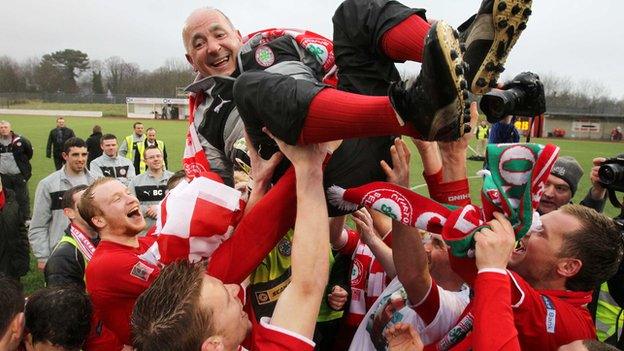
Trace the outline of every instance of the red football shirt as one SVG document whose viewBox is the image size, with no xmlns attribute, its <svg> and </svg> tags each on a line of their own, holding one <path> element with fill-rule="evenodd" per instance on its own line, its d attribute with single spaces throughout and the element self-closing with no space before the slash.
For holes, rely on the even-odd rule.
<svg viewBox="0 0 624 351">
<path fill-rule="evenodd" d="M 105 326 L 113 332 L 122 343 L 131 345 L 130 329 L 130 317 L 135 301 L 142 292 L 146 290 L 159 273 L 159 268 L 144 261 L 139 258 L 155 241 L 156 237 L 144 237 L 139 239 L 139 247 L 135 248 L 107 241 L 101 241 L 95 251 L 94 255 L 86 269 L 86 287 L 92 301 L 95 313 L 99 315 Z"/>
<path fill-rule="evenodd" d="M 307 338 L 291 331 L 270 324 L 270 318 L 266 317 L 262 317 L 259 324 L 254 327 L 253 334 L 253 342 L 251 351 L 307 351 L 311 351 L 315 348 L 315 343 Z"/>
</svg>

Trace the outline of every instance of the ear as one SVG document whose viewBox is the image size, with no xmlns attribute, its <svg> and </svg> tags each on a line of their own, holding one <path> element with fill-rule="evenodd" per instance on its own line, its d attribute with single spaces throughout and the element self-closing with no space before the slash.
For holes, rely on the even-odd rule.
<svg viewBox="0 0 624 351">
<path fill-rule="evenodd" d="M 215 335 L 210 337 L 203 342 L 201 347 L 201 351 L 224 351 L 225 347 L 223 343 L 222 337 L 217 335 Z"/>
<path fill-rule="evenodd" d="M 64 215 L 71 220 L 75 219 L 76 218 L 76 214 L 74 210 L 70 208 L 64 208 L 63 211 Z"/>
<path fill-rule="evenodd" d="M 107 224 L 106 220 L 101 216 L 96 216 L 92 217 L 91 221 L 96 228 L 94 229 L 100 229 L 104 228 Z"/>
<path fill-rule="evenodd" d="M 64 152 L 62 152 L 62 157 L 66 162 L 68 158 L 68 154 Z"/>
<path fill-rule="evenodd" d="M 239 30 L 236 30 L 236 34 L 239 41 L 242 43 L 242 36 Z"/>
<path fill-rule="evenodd" d="M 17 344 L 22 340 L 24 331 L 25 320 L 24 313 L 20 311 L 13 319 L 9 327 L 9 333 L 11 333 L 11 340 L 16 342 L 15 343 Z"/>
<path fill-rule="evenodd" d="M 195 72 L 199 72 L 198 71 L 194 63 L 192 58 L 189 54 L 185 54 L 185 57 L 187 61 L 193 68 Z"/>
<path fill-rule="evenodd" d="M 557 264 L 557 273 L 561 276 L 568 278 L 575 276 L 579 272 L 582 267 L 582 261 L 578 259 L 574 258 L 564 258 L 559 260 Z"/>
</svg>

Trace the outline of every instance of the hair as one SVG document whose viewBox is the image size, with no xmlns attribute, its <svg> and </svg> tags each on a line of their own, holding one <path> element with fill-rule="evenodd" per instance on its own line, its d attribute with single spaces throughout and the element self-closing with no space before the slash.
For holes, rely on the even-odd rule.
<svg viewBox="0 0 624 351">
<path fill-rule="evenodd" d="M 82 184 L 73 187 L 66 191 L 65 191 L 61 200 L 61 208 L 69 208 L 73 209 L 75 205 L 75 200 L 74 202 L 73 196 L 77 193 L 83 190 L 87 189 L 87 185 Z"/>
<path fill-rule="evenodd" d="M 565 234 L 559 257 L 573 257 L 578 259 L 583 263 L 577 274 L 565 281 L 566 289 L 574 291 L 589 291 L 610 278 L 617 272 L 624 253 L 624 246 L 621 231 L 615 221 L 603 214 L 599 213 L 592 209 L 579 205 L 564 205 L 559 209 L 565 213 L 574 217 L 581 222 L 581 228 Z"/>
<path fill-rule="evenodd" d="M 115 135 L 108 133 L 109 134 L 105 134 L 100 138 L 100 142 L 101 144 L 106 140 L 117 140 L 117 137 Z"/>
<path fill-rule="evenodd" d="M 52 345 L 59 346 L 69 350 L 80 350 L 86 340 L 90 330 L 90 322 L 92 311 L 92 306 L 89 298 L 84 291 L 75 286 L 70 285 L 61 287 L 45 288 L 37 291 L 29 298 L 25 308 L 26 329 L 32 336 L 32 343 L 49 341 Z"/>
<path fill-rule="evenodd" d="M 133 129 L 136 128 L 137 125 L 143 125 L 143 123 L 141 122 L 135 122 L 133 125 Z"/>
<path fill-rule="evenodd" d="M 86 148 L 86 144 L 84 140 L 80 138 L 76 137 L 71 137 L 73 138 L 67 139 L 63 145 L 63 152 L 67 154 L 69 154 L 70 149 L 73 147 L 82 147 Z"/>
<path fill-rule="evenodd" d="M 0 125 L 6 125 L 11 126 L 10 122 L 6 120 L 0 120 Z"/>
<path fill-rule="evenodd" d="M 162 155 L 162 151 L 158 147 L 157 145 L 149 145 L 151 146 L 147 146 L 144 151 L 145 153 L 148 150 L 154 150 L 154 149 L 159 151 Z"/>
<path fill-rule="evenodd" d="M 0 273 L 0 339 L 5 335 L 11 323 L 15 316 L 24 310 L 24 297 L 21 284 L 16 280 Z"/>
<path fill-rule="evenodd" d="M 146 129 L 146 133 L 150 132 L 151 131 L 157 132 L 155 131 L 157 130 L 153 127 L 150 127 Z"/>
<path fill-rule="evenodd" d="M 58 122 L 60 120 L 64 120 L 64 117 L 59 117 L 55 120 Z"/>
<path fill-rule="evenodd" d="M 167 190 L 168 191 L 176 187 L 180 181 L 186 178 L 186 173 L 183 169 L 176 172 L 171 176 L 167 182 L 166 188 Z"/>
<path fill-rule="evenodd" d="M 93 134 L 98 133 L 102 133 L 102 129 L 101 126 L 97 125 L 94 125 L 92 131 Z"/>
<path fill-rule="evenodd" d="M 99 228 L 93 224 L 92 218 L 103 214 L 99 207 L 96 206 L 94 199 L 94 192 L 97 187 L 110 181 L 114 181 L 115 178 L 106 177 L 102 177 L 95 180 L 92 184 L 87 187 L 82 195 L 80 200 L 78 204 L 78 210 L 81 217 L 93 228 L 97 230 Z"/>
<path fill-rule="evenodd" d="M 588 351 L 616 351 L 621 350 L 616 347 L 600 341 L 593 339 L 587 339 L 582 341 L 582 344 L 586 347 Z"/>
<path fill-rule="evenodd" d="M 199 350 L 203 342 L 214 333 L 214 327 L 211 322 L 213 313 L 199 304 L 205 266 L 204 262 L 192 263 L 182 259 L 166 266 L 148 289 L 140 295 L 135 304 L 131 317 L 133 345 L 137 351 L 158 349 L 174 351 Z"/>
</svg>

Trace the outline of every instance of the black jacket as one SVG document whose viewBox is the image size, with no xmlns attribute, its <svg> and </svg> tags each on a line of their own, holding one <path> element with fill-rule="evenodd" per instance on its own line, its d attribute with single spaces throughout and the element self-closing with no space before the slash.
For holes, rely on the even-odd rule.
<svg viewBox="0 0 624 351">
<path fill-rule="evenodd" d="M 102 138 L 102 133 L 93 133 L 86 139 L 86 143 L 88 152 L 87 166 L 89 166 L 92 161 L 103 154 L 103 152 L 100 146 L 101 136 Z"/>
<path fill-rule="evenodd" d="M 78 248 L 67 242 L 60 242 L 47 260 L 44 270 L 44 278 L 47 287 L 62 286 L 72 284 L 79 286 L 83 289 L 86 289 L 84 278 L 86 267 L 84 257 Z M 65 231 L 65 236 L 70 236 L 68 227 Z M 93 240 L 95 246 L 99 240 Z"/>
<path fill-rule="evenodd" d="M 20 218 L 19 213 L 19 206 L 12 190 L 4 188 L 3 190 L 5 197 L 5 205 L 0 211 L 0 272 L 12 277 L 17 278 L 25 275 L 29 269 L 29 244 L 27 234 L 27 230 Z"/>
<path fill-rule="evenodd" d="M 61 128 L 55 128 L 50 131 L 47 143 L 46 150 L 46 157 L 50 158 L 52 154 L 61 156 L 62 149 L 64 142 L 73 137 L 75 137 L 74 131 L 72 129 L 65 127 Z"/>
<path fill-rule="evenodd" d="M 29 140 L 24 137 L 14 133 L 15 132 L 11 132 L 11 136 L 12 140 L 10 145 L 6 146 L 0 144 L 0 152 L 12 152 L 14 158 L 21 173 L 25 180 L 29 180 L 32 174 L 32 169 L 30 161 L 33 156 L 33 151 L 32 146 Z"/>
</svg>

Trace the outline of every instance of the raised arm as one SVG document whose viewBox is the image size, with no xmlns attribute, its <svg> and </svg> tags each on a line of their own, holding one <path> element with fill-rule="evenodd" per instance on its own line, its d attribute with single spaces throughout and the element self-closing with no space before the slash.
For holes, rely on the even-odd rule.
<svg viewBox="0 0 624 351">
<path fill-rule="evenodd" d="M 297 211 L 291 258 L 291 281 L 278 300 L 270 324 L 283 328 L 307 338 L 312 339 L 321 302 L 328 279 L 329 269 L 329 224 L 323 186 L 323 179 L 321 166 L 327 152 L 323 145 L 315 144 L 295 147 L 287 145 L 278 140 L 278 144 L 283 153 L 294 165 L 296 174 L 297 202 Z"/>
</svg>

